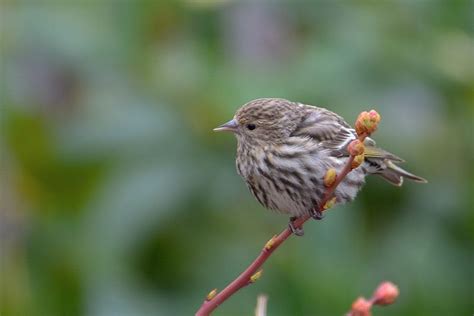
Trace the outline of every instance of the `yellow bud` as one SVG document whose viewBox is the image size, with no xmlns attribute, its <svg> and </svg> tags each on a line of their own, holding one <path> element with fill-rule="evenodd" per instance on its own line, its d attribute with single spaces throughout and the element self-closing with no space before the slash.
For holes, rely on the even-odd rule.
<svg viewBox="0 0 474 316">
<path fill-rule="evenodd" d="M 217 288 L 214 289 L 208 293 L 207 297 L 206 295 L 206 300 L 209 301 L 211 301 L 217 294 Z"/>
<path fill-rule="evenodd" d="M 278 235 L 274 235 L 271 239 L 266 242 L 268 243 L 266 243 L 264 248 L 267 250 L 269 250 L 273 247 L 275 240 L 275 239 L 277 236 Z"/>
<path fill-rule="evenodd" d="M 324 210 L 330 209 L 331 208 L 335 205 L 336 201 L 336 197 L 333 197 L 333 198 L 326 202 L 326 203 L 323 208 L 324 208 Z"/>
<path fill-rule="evenodd" d="M 262 276 L 263 272 L 263 270 L 259 270 L 259 271 L 255 273 L 255 274 L 250 277 L 250 282 L 253 283 L 257 281 Z"/>
<path fill-rule="evenodd" d="M 355 156 L 353 161 L 351 165 L 351 168 L 354 169 L 358 167 L 363 163 L 365 158 L 365 154 L 363 152 L 362 154 Z"/>
<path fill-rule="evenodd" d="M 327 187 L 331 187 L 334 183 L 336 179 L 337 176 L 336 171 L 334 168 L 330 168 L 326 173 L 324 179 L 324 185 Z"/>
</svg>

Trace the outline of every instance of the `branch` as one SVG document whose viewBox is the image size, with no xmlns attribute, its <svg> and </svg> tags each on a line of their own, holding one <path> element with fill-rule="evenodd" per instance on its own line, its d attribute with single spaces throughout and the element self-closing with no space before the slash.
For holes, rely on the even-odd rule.
<svg viewBox="0 0 474 316">
<path fill-rule="evenodd" d="M 350 143 L 348 147 L 350 156 L 347 161 L 342 171 L 337 176 L 334 169 L 328 170 L 324 179 L 326 189 L 324 197 L 315 209 L 321 213 L 332 207 L 335 203 L 336 199 L 333 195 L 336 188 L 350 171 L 358 167 L 364 160 L 364 142 L 365 138 L 375 131 L 380 120 L 380 116 L 376 111 L 372 110 L 369 112 L 362 112 L 358 117 L 355 126 L 358 138 Z M 287 228 L 279 234 L 273 237 L 267 242 L 256 259 L 233 281 L 223 290 L 218 293 L 216 288 L 208 294 L 204 302 L 196 313 L 196 316 L 207 316 L 232 295 L 242 288 L 257 281 L 260 277 L 262 273 L 261 267 L 271 255 L 292 233 L 291 228 Z M 312 217 L 308 214 L 297 219 L 292 223 L 296 229 L 301 228 L 306 221 Z"/>
<path fill-rule="evenodd" d="M 355 300 L 353 304 L 350 312 L 345 315 L 347 316 L 371 316 L 371 308 L 375 305 L 385 306 L 394 303 L 399 294 L 397 286 L 390 282 L 382 282 L 378 287 L 374 293 L 371 299 L 367 300 L 365 298 L 361 297 Z"/>
</svg>

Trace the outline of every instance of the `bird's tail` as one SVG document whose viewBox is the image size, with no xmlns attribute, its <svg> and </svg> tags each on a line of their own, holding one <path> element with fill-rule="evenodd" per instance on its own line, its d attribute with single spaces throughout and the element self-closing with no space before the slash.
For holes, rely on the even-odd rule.
<svg viewBox="0 0 474 316">
<path fill-rule="evenodd" d="M 373 173 L 378 175 L 382 177 L 387 181 L 392 184 L 400 187 L 403 183 L 404 178 L 412 180 L 419 183 L 427 183 L 427 180 L 411 173 L 396 165 L 396 163 L 404 162 L 404 160 L 396 156 L 377 147 L 367 146 L 365 151 L 366 161 L 370 164 L 368 169 L 369 173 Z"/>
<path fill-rule="evenodd" d="M 376 173 L 392 184 L 400 187 L 403 183 L 403 179 L 406 178 L 414 181 L 420 183 L 427 183 L 427 180 L 411 173 L 405 170 L 398 166 L 390 160 L 386 159 L 384 162 L 386 168 Z"/>
</svg>

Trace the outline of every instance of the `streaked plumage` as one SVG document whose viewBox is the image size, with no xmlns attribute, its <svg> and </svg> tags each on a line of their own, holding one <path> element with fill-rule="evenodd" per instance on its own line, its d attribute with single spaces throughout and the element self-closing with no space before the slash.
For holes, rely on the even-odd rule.
<svg viewBox="0 0 474 316">
<path fill-rule="evenodd" d="M 233 119 L 215 130 L 228 130 L 234 132 L 238 141 L 236 164 L 238 171 L 257 200 L 267 208 L 295 216 L 300 216 L 311 212 L 323 198 L 325 187 L 323 183 L 324 175 L 329 168 L 335 168 L 338 172 L 342 170 L 349 155 L 346 147 L 356 136 L 355 131 L 338 115 L 326 109 L 277 98 L 265 98 L 251 101 L 240 108 Z M 426 182 L 425 180 L 407 172 L 396 165 L 404 160 L 392 154 L 376 147 L 373 139 L 367 138 L 365 142 L 366 148 L 366 161 L 358 168 L 349 173 L 334 193 L 338 204 L 353 200 L 364 183 L 367 174 L 378 174 L 393 184 L 400 186 L 404 177 L 420 182 Z"/>
</svg>

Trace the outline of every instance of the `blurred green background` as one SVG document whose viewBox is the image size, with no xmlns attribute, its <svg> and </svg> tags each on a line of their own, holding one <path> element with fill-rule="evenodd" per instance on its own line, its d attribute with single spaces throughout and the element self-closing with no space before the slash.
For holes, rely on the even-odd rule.
<svg viewBox="0 0 474 316">
<path fill-rule="evenodd" d="M 216 315 L 252 315 L 258 293 L 269 294 L 268 315 L 343 315 L 358 295 L 368 296 L 380 281 L 391 280 L 400 287 L 401 295 L 396 305 L 374 311 L 374 315 L 471 315 L 474 311 L 474 214 L 473 210 L 474 114 L 474 1 L 245 1 L 77 1 L 2 1 L 0 21 L 1 75 L 1 194 L 0 233 L 1 248 L 0 315 L 193 315 L 210 289 L 222 288 L 245 268 L 269 238 L 287 225 L 287 216 L 272 214 L 258 205 L 236 173 L 234 165 L 236 141 L 231 135 L 213 134 L 212 128 L 230 119 L 239 106 L 255 97 L 280 97 L 330 108 L 352 123 L 360 111 L 375 108 L 384 116 L 375 138 L 381 146 L 407 159 L 406 168 L 430 180 L 428 185 L 407 183 L 400 189 L 372 177 L 355 202 L 329 211 L 324 221 L 306 224 L 304 238 L 292 238 L 271 258 L 260 281 L 238 293 L 218 309 Z"/>
</svg>

